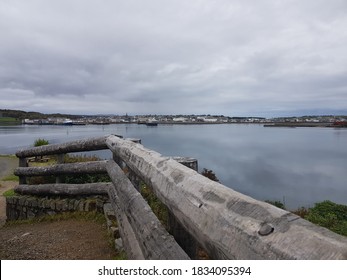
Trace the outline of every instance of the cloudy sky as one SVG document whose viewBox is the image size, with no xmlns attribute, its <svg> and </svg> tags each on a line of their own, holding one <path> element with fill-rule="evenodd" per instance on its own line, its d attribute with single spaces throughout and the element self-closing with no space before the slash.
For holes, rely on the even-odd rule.
<svg viewBox="0 0 347 280">
<path fill-rule="evenodd" d="M 50 113 L 57 112 L 81 114 L 107 113 L 116 114 L 221 114 L 231 116 L 272 116 L 318 114 L 347 114 L 347 0 L 341 0 L 190 0 L 0 0 L 0 108 L 13 109 Z"/>
</svg>

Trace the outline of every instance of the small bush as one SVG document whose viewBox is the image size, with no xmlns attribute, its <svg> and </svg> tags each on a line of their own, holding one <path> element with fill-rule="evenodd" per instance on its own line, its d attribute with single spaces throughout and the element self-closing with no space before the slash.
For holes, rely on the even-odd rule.
<svg viewBox="0 0 347 280">
<path fill-rule="evenodd" d="M 38 138 L 40 139 L 35 140 L 34 145 L 36 147 L 46 145 L 50 144 L 49 143 L 49 141 L 44 139 Z"/>
<path fill-rule="evenodd" d="M 309 208 L 301 207 L 296 210 L 290 212 L 292 212 L 292 213 L 297 215 L 300 216 L 300 217 L 305 219 L 309 212 Z"/>
<path fill-rule="evenodd" d="M 219 181 L 217 177 L 213 171 L 211 170 L 207 170 L 209 169 L 204 168 L 201 174 L 206 177 L 216 182 L 220 182 Z"/>
<path fill-rule="evenodd" d="M 277 201 L 265 200 L 265 202 L 266 202 L 277 207 L 285 210 L 285 206 L 284 203 L 280 202 L 282 201 Z"/>
<path fill-rule="evenodd" d="M 304 217 L 308 220 L 313 223 L 327 228 L 339 234 L 347 236 L 347 206 L 338 204 L 327 200 L 319 203 L 316 203 L 314 207 L 309 209 L 308 214 Z"/>
</svg>

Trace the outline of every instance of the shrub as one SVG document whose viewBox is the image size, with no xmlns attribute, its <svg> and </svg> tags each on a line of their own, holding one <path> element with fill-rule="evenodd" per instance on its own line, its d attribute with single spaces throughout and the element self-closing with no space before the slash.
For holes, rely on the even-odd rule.
<svg viewBox="0 0 347 280">
<path fill-rule="evenodd" d="M 214 181 L 219 182 L 218 178 L 217 177 L 213 171 L 211 170 L 207 170 L 209 169 L 204 168 L 201 174 L 206 177 Z"/>
<path fill-rule="evenodd" d="M 40 139 L 35 140 L 34 145 L 36 147 L 46 145 L 50 144 L 49 143 L 49 141 L 44 139 L 38 138 Z"/>
<path fill-rule="evenodd" d="M 293 211 L 291 211 L 291 212 L 305 219 L 309 212 L 309 208 L 301 207 Z"/>
<path fill-rule="evenodd" d="M 308 214 L 304 217 L 308 220 L 313 223 L 327 228 L 339 234 L 347 236 L 347 206 L 338 204 L 327 200 L 319 203 L 316 203 L 314 207 L 309 209 Z"/>
<path fill-rule="evenodd" d="M 265 202 L 266 202 L 277 207 L 285 210 L 285 206 L 284 203 L 280 202 L 282 201 L 277 201 L 265 200 Z"/>
</svg>

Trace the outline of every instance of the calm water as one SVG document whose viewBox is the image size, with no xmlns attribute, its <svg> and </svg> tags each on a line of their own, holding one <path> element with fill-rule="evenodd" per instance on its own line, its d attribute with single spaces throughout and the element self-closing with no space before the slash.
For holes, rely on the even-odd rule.
<svg viewBox="0 0 347 280">
<path fill-rule="evenodd" d="M 156 127 L 150 127 L 134 124 L 122 124 L 118 125 L 92 126 L 0 126 L 0 154 L 14 153 L 18 148 L 29 146 L 38 138 L 44 138 L 53 143 L 57 143 L 90 137 L 115 134 L 142 139 L 142 145 L 157 151 L 166 156 L 190 156 L 198 159 L 200 169 L 205 168 L 212 169 L 223 184 L 245 194 L 261 200 L 267 199 L 284 201 L 288 209 L 292 209 L 302 206 L 311 206 L 316 202 L 328 199 L 338 203 L 347 204 L 347 145 L 347 129 L 319 128 L 265 128 L 260 125 L 160 125 Z M 100 154 L 107 159 L 111 156 L 107 151 Z"/>
</svg>

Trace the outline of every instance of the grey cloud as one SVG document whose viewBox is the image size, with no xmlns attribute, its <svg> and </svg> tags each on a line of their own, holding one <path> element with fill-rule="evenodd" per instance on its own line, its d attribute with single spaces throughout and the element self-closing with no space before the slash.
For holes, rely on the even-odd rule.
<svg viewBox="0 0 347 280">
<path fill-rule="evenodd" d="M 151 0 L 146 2 L 133 0 L 103 1 L 59 1 L 51 2 L 36 0 L 20 1 L 15 0 L 0 2 L 0 29 L 1 33 L 0 58 L 0 96 L 5 96 L 10 90 L 18 92 L 31 92 L 31 103 L 15 98 L 0 107 L 23 109 L 30 108 L 53 110 L 57 101 L 62 102 L 60 96 L 69 96 L 74 101 L 62 107 L 81 114 L 83 109 L 94 111 L 85 113 L 139 113 L 215 113 L 229 115 L 268 115 L 272 112 L 288 112 L 317 110 L 341 112 L 347 108 L 346 91 L 347 55 L 345 51 L 347 40 L 346 2 L 341 0 L 325 1 L 257 1 L 167 1 Z"/>
</svg>

